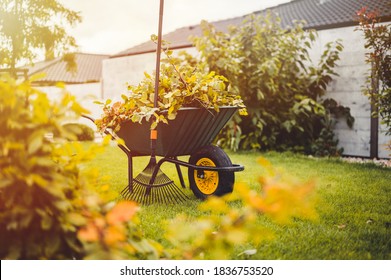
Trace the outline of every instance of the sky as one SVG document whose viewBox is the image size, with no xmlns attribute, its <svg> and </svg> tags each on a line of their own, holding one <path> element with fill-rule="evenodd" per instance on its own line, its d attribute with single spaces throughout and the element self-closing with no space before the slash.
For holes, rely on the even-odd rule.
<svg viewBox="0 0 391 280">
<path fill-rule="evenodd" d="M 73 27 L 68 30 L 69 34 L 75 37 L 78 45 L 80 52 L 112 55 L 129 48 L 149 40 L 151 34 L 158 34 L 159 0 L 59 0 L 66 8 L 80 12 L 83 19 L 82 22 Z M 163 27 L 163 34 L 173 31 L 178 28 L 199 24 L 203 19 L 211 22 L 244 15 L 256 11 L 281 4 L 290 0 L 164 0 Z"/>
</svg>

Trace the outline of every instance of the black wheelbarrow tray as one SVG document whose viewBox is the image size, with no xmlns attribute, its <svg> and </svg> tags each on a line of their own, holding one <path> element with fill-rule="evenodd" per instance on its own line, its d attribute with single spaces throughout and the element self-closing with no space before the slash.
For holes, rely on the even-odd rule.
<svg viewBox="0 0 391 280">
<path fill-rule="evenodd" d="M 170 120 L 168 124 L 158 124 L 157 129 L 158 138 L 156 145 L 156 155 L 162 157 L 155 166 L 149 184 L 154 185 L 156 176 L 161 166 L 165 161 L 175 165 L 182 188 L 186 188 L 180 166 L 187 167 L 190 188 L 196 197 L 204 199 L 212 195 L 220 196 L 232 192 L 235 178 L 234 172 L 243 171 L 243 165 L 233 164 L 227 154 L 220 148 L 211 144 L 217 135 L 239 108 L 226 106 L 219 108 L 219 113 L 212 109 L 208 110 L 204 108 L 186 107 L 180 109 L 177 114 L 175 120 Z M 150 122 L 135 123 L 129 120 L 121 123 L 119 131 L 115 134 L 105 131 L 111 134 L 113 138 L 120 138 L 124 140 L 124 144 L 117 144 L 124 151 L 128 158 L 128 188 L 131 193 L 133 183 L 133 157 L 143 156 L 147 156 L 151 154 L 150 140 Z M 191 155 L 188 162 L 178 159 L 179 156 L 184 156 Z"/>
</svg>

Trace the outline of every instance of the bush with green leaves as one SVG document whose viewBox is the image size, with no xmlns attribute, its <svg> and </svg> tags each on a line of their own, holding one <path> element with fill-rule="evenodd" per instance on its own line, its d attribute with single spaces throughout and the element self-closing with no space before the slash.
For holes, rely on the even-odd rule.
<svg viewBox="0 0 391 280">
<path fill-rule="evenodd" d="M 317 36 L 315 31 L 303 29 L 303 23 L 297 22 L 288 30 L 282 28 L 279 18 L 270 13 L 264 16 L 248 16 L 241 25 L 233 27 L 226 33 L 218 31 L 214 26 L 203 21 L 201 25 L 204 35 L 192 39 L 201 55 L 201 64 L 209 65 L 207 70 L 223 75 L 230 81 L 233 90 L 241 95 L 248 112 L 248 116 L 236 116 L 220 136 L 218 143 L 235 150 L 240 149 L 274 149 L 279 150 L 292 149 L 301 150 L 311 154 L 311 145 L 316 141 L 324 127 L 323 123 L 329 111 L 321 99 L 325 94 L 327 86 L 336 74 L 334 70 L 343 47 L 339 41 L 327 43 L 317 65 L 312 62 L 309 52 Z"/>
<path fill-rule="evenodd" d="M 75 97 L 66 92 L 58 103 L 52 103 L 45 94 L 33 88 L 28 81 L 18 82 L 8 76 L 0 76 L 0 249 L 0 259 L 38 259 L 129 258 L 155 256 L 160 252 L 144 238 L 139 231 L 131 230 L 138 227 L 131 218 L 138 208 L 132 204 L 109 205 L 109 200 L 98 197 L 93 190 L 106 188 L 96 171 L 78 168 L 80 164 L 92 159 L 103 147 L 93 144 L 87 150 L 78 142 L 69 142 L 65 139 L 75 139 L 74 131 L 62 125 L 70 117 L 79 118 L 80 114 L 87 112 L 75 101 Z M 94 238 L 94 232 L 99 232 L 99 238 Z M 54 139 L 48 135 L 56 135 Z"/>
</svg>

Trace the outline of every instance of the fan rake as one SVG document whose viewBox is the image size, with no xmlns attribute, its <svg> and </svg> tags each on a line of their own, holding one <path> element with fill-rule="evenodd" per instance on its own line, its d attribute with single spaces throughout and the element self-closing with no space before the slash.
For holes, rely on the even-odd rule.
<svg viewBox="0 0 391 280">
<path fill-rule="evenodd" d="M 189 199 L 187 195 L 163 172 L 157 164 L 155 156 L 151 156 L 150 161 L 143 171 L 138 174 L 135 178 L 129 178 L 129 185 L 121 191 L 122 197 L 127 200 L 132 200 L 147 205 L 155 203 L 160 203 L 171 204 L 183 202 Z"/>
</svg>

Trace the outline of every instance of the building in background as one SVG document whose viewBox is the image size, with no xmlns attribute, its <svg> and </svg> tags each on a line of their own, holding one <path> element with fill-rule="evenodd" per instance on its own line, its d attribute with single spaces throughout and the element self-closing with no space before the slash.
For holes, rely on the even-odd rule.
<svg viewBox="0 0 391 280">
<path fill-rule="evenodd" d="M 28 68 L 27 76 L 31 77 L 38 74 L 42 74 L 45 76 L 33 82 L 35 87 L 48 94 L 50 99 L 55 100 L 58 98 L 62 90 L 55 85 L 58 83 L 63 83 L 68 91 L 77 97 L 77 100 L 95 116 L 99 116 L 101 110 L 99 106 L 93 103 L 97 100 L 102 100 L 103 96 L 102 77 L 102 62 L 110 57 L 107 55 L 92 54 L 82 53 L 75 53 L 75 60 L 77 67 L 76 71 L 72 72 L 67 70 L 65 62 L 60 58 L 58 58 L 48 61 L 39 62 Z M 91 125 L 89 122 L 82 121 Z"/>
</svg>

